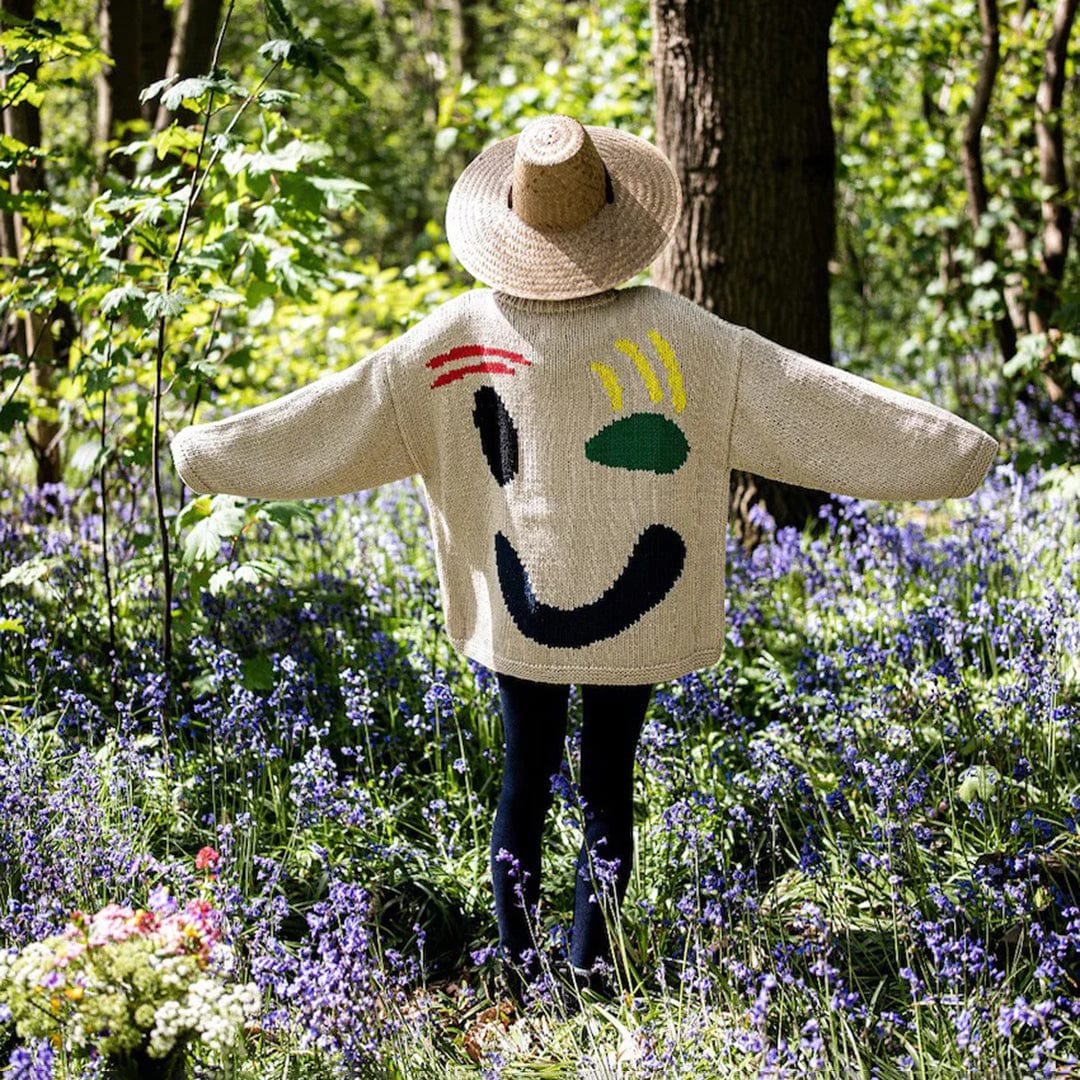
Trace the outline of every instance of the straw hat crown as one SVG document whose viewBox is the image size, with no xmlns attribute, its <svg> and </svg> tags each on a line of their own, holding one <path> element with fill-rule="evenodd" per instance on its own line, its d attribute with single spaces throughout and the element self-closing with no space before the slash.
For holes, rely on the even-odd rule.
<svg viewBox="0 0 1080 1080">
<path fill-rule="evenodd" d="M 617 129 L 583 126 L 573 118 L 557 115 L 534 120 L 521 134 L 491 145 L 466 167 L 451 192 L 447 210 L 447 234 L 453 252 L 470 273 L 493 288 L 517 296 L 536 299 L 568 299 L 598 293 L 619 284 L 649 265 L 669 239 L 680 209 L 679 185 L 667 159 L 648 142 Z"/>
<path fill-rule="evenodd" d="M 510 207 L 525 223 L 541 231 L 563 231 L 581 227 L 604 206 L 607 183 L 604 165 L 594 144 L 583 126 L 569 117 L 555 116 L 532 125 L 519 137 L 515 152 Z"/>
</svg>

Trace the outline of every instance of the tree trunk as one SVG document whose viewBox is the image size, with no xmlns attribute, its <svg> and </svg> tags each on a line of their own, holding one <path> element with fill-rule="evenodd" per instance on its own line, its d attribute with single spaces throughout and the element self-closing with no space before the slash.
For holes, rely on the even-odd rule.
<svg viewBox="0 0 1080 1080">
<path fill-rule="evenodd" d="M 29 364 L 30 386 L 36 391 L 38 408 L 52 414 L 56 406 L 53 384 L 52 362 L 56 355 L 49 321 L 38 312 L 29 312 L 14 335 L 16 348 Z M 61 476 L 60 425 L 51 417 L 38 416 L 27 425 L 27 437 L 36 462 L 37 486 L 58 482 Z M 27 101 L 21 101 L 3 110 L 3 130 L 6 135 L 30 147 L 41 146 L 42 137 L 39 109 Z M 14 213 L 0 227 L 4 251 L 22 263 L 31 247 L 31 238 L 22 214 Z M 38 159 L 22 159 L 11 179 L 12 194 L 40 191 L 44 188 L 44 177 Z M 3 15 L 8 14 L 24 20 L 33 19 L 35 9 L 35 0 L 1 0 L 0 5 L 0 27 L 4 22 Z M 22 68 L 32 78 L 36 75 L 37 63 L 28 63 Z"/>
<path fill-rule="evenodd" d="M 166 8 L 163 0 L 143 0 L 141 7 L 140 46 L 140 80 L 142 89 L 166 77 L 173 41 L 172 15 Z M 142 104 L 143 119 L 152 125 L 156 119 L 159 102 L 155 99 Z"/>
<path fill-rule="evenodd" d="M 685 205 L 675 238 L 655 267 L 656 284 L 684 295 L 726 319 L 750 327 L 781 344 L 826 362 L 830 361 L 829 262 L 834 242 L 834 141 L 829 102 L 827 66 L 830 24 L 838 0 L 756 0 L 752 3 L 718 3 L 713 0 L 652 0 L 658 146 L 671 159 L 682 183 Z M 754 503 L 763 502 L 778 524 L 804 525 L 822 503 L 822 494 L 739 474 L 733 477 L 732 524 L 748 540 L 754 532 L 747 514 Z"/>
<path fill-rule="evenodd" d="M 478 22 L 476 0 L 446 0 L 449 18 L 448 53 L 450 77 L 458 83 L 464 74 L 475 74 L 475 69 L 480 32 Z"/>
<path fill-rule="evenodd" d="M 0 110 L 0 131 L 14 138 L 16 131 L 31 131 L 35 109 L 23 102 L 18 102 Z M 0 211 L 0 255 L 15 262 L 19 261 L 19 246 L 17 232 L 16 215 L 8 211 Z M 4 29 L 6 25 L 3 15 L 9 14 L 22 19 L 32 19 L 34 11 L 34 0 L 0 0 L 0 29 Z M 25 189 L 25 185 L 31 176 L 25 161 L 16 171 L 11 193 Z M 23 351 L 24 334 L 20 325 L 15 331 L 5 333 L 5 339 L 19 338 L 19 351 Z M 0 73 L 0 89 L 7 90 L 7 76 Z"/>
<path fill-rule="evenodd" d="M 223 0 L 182 0 L 177 16 L 166 75 L 183 78 L 206 75 L 210 67 L 222 12 Z M 196 118 L 184 110 L 174 114 L 159 105 L 154 129 L 161 130 L 175 118 L 184 124 L 190 123 Z"/>
<path fill-rule="evenodd" d="M 110 142 L 117 136 L 124 125 L 143 117 L 139 95 L 141 88 L 140 56 L 141 52 L 141 0 L 99 0 L 98 21 L 102 50 L 113 60 L 112 64 L 102 66 L 98 79 L 97 141 L 103 155 L 107 155 Z M 115 165 L 130 178 L 133 174 L 133 162 L 128 157 L 118 157 Z"/>
<path fill-rule="evenodd" d="M 981 139 L 1000 65 L 1000 23 L 996 0 L 978 0 L 982 33 L 982 51 L 973 101 L 964 130 L 961 151 L 969 214 L 974 232 L 977 236 L 989 203 L 984 173 Z M 994 318 L 994 328 L 1000 350 L 1006 360 L 1015 355 L 1017 339 L 1011 311 L 1018 310 L 1015 300 L 1011 303 L 1007 289 L 1001 289 L 1005 313 Z M 982 243 L 975 242 L 977 265 L 997 262 L 993 240 Z"/>
<path fill-rule="evenodd" d="M 1038 148 L 1040 181 L 1054 193 L 1042 202 L 1041 278 L 1032 307 L 1032 329 L 1037 332 L 1048 330 L 1059 301 L 1059 289 L 1064 273 L 1072 222 L 1069 182 L 1066 170 L 1062 119 L 1061 115 L 1068 44 L 1079 0 L 1059 0 L 1054 11 L 1051 37 L 1046 49 L 1043 77 L 1036 95 L 1036 135 Z"/>
</svg>

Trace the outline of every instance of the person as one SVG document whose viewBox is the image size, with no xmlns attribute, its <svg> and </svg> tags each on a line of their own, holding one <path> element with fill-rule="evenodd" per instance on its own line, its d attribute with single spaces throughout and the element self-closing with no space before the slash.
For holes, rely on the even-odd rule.
<svg viewBox="0 0 1080 1080">
<path fill-rule="evenodd" d="M 667 158 L 640 137 L 556 115 L 543 117 L 480 153 L 463 171 L 450 193 L 446 223 L 450 246 L 460 263 L 486 287 L 460 295 L 354 366 L 239 415 L 181 431 L 171 445 L 182 481 L 195 490 L 271 499 L 300 499 L 349 493 L 418 473 L 426 493 L 448 638 L 460 652 L 496 672 L 507 748 L 491 844 L 491 867 L 502 956 L 519 987 L 540 969 L 534 910 L 539 895 L 541 835 L 563 753 L 569 686 L 582 686 L 580 785 L 585 834 L 578 859 L 570 964 L 583 977 L 611 956 L 606 922 L 624 895 L 632 862 L 632 779 L 635 750 L 654 684 L 717 663 L 724 642 L 724 583 L 729 474 L 734 469 L 839 494 L 883 500 L 925 500 L 969 495 L 989 469 L 998 448 L 995 439 L 943 409 L 806 358 L 651 285 L 616 288 L 650 265 L 669 239 L 680 212 L 680 187 Z"/>
</svg>

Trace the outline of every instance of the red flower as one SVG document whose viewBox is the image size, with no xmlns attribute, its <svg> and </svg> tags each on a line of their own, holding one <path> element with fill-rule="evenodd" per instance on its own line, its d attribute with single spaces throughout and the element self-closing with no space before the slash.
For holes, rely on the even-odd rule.
<svg viewBox="0 0 1080 1080">
<path fill-rule="evenodd" d="M 215 869 L 220 858 L 219 852 L 212 847 L 206 846 L 201 849 L 197 854 L 195 860 L 195 866 L 197 870 Z"/>
</svg>

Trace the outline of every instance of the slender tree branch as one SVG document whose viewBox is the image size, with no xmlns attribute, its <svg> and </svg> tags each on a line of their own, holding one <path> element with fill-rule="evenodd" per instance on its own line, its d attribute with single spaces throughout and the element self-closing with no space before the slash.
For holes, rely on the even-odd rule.
<svg viewBox="0 0 1080 1080">
<path fill-rule="evenodd" d="M 117 652 L 115 621 L 115 609 L 112 586 L 109 552 L 107 482 L 107 416 L 108 380 L 106 380 L 101 407 L 100 454 L 100 465 L 99 480 L 101 504 L 101 534 L 103 571 L 106 596 L 110 647 L 109 668 L 109 680 L 112 706 L 115 712 L 117 700 L 116 668 Z M 111 360 L 112 346 L 111 329 L 106 364 Z"/>
<path fill-rule="evenodd" d="M 262 88 L 275 73 L 281 65 L 281 61 L 275 61 L 273 65 L 239 106 L 230 122 L 222 133 L 202 175 L 192 201 L 200 194 L 208 176 L 225 146 L 227 137 L 235 127 L 240 117 L 250 105 Z"/>
<path fill-rule="evenodd" d="M 163 311 L 158 320 L 158 333 L 155 360 L 155 370 L 152 445 L 153 487 L 163 558 L 163 594 L 162 661 L 167 680 L 171 680 L 172 656 L 172 600 L 173 578 L 170 560 L 170 546 L 161 481 L 160 454 L 160 436 L 163 374 L 167 321 L 167 316 Z M 209 96 L 188 196 L 184 209 L 173 254 L 165 273 L 165 295 L 169 292 L 180 260 L 187 231 L 198 192 L 201 188 L 199 181 L 213 110 L 213 90 Z M 211 75 L 217 68 L 223 41 L 236 0 L 230 1 L 217 38 L 211 63 Z M 164 726 L 168 716 L 168 704 L 171 692 L 167 691 L 164 697 L 162 721 Z"/>
<path fill-rule="evenodd" d="M 978 264 L 995 261 L 992 240 L 980 243 L 978 238 L 989 203 L 982 156 L 982 135 L 1000 65 L 1000 28 L 997 0 L 979 0 L 979 10 L 982 29 L 982 51 L 974 97 L 964 130 L 962 145 L 962 160 L 969 215 L 976 235 L 975 248 Z M 1012 357 L 1016 350 L 1016 333 L 1009 318 L 1005 316 L 994 319 L 995 332 L 1004 359 Z"/>
</svg>

